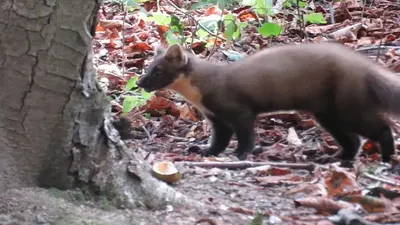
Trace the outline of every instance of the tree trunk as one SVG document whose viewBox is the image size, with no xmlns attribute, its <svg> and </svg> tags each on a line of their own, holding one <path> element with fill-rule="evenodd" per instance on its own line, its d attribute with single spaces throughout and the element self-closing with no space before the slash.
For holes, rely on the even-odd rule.
<svg viewBox="0 0 400 225">
<path fill-rule="evenodd" d="M 92 63 L 92 42 L 100 0 L 52 0 L 44 1 L 22 0 L 3 0 L 0 9 L 0 111 L 0 169 L 2 178 L 0 182 L 0 191 L 18 187 L 41 186 L 49 186 L 65 189 L 88 184 L 96 193 L 104 193 L 112 197 L 119 206 L 131 207 L 139 201 L 150 207 L 164 206 L 167 199 L 187 204 L 187 199 L 181 195 L 177 195 L 169 186 L 154 179 L 148 172 L 148 166 L 135 156 L 131 149 L 127 149 L 112 125 L 110 106 L 97 82 Z"/>
</svg>

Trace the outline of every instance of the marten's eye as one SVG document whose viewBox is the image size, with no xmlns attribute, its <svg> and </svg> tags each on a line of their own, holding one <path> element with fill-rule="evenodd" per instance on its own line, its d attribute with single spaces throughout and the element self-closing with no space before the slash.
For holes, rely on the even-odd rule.
<svg viewBox="0 0 400 225">
<path fill-rule="evenodd" d="M 161 70 L 159 68 L 155 68 L 153 72 L 155 76 L 160 76 L 161 74 Z"/>
</svg>

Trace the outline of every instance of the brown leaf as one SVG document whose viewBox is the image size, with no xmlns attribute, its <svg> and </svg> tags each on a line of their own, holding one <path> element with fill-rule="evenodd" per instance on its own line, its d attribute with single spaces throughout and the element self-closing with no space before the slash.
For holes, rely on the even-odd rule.
<svg viewBox="0 0 400 225">
<path fill-rule="evenodd" d="M 323 212 L 327 213 L 334 214 L 341 209 L 353 207 L 351 204 L 344 202 L 338 202 L 328 198 L 324 197 L 309 197 L 305 198 L 299 199 L 294 200 L 295 204 L 295 208 L 301 206 L 315 208 L 318 212 L 323 213 Z"/>
<path fill-rule="evenodd" d="M 285 168 L 271 167 L 268 171 L 270 175 L 275 176 L 280 176 L 289 174 L 293 173 L 290 170 Z"/>
<path fill-rule="evenodd" d="M 322 196 L 326 197 L 328 194 L 324 184 L 323 184 L 319 182 L 314 184 L 306 183 L 301 184 L 298 186 L 285 192 L 284 195 L 291 195 L 297 193 L 301 193 L 299 192 L 305 193 L 312 196 Z"/>
<path fill-rule="evenodd" d="M 152 50 L 152 47 L 147 44 L 148 43 L 140 42 L 136 42 L 134 43 L 130 43 L 128 47 L 125 49 L 126 53 L 140 52 L 144 52 L 147 51 Z"/>
<path fill-rule="evenodd" d="M 254 215 L 255 212 L 252 210 L 239 207 L 230 207 L 229 210 L 234 212 L 243 214 L 248 215 Z"/>
<path fill-rule="evenodd" d="M 329 171 L 325 177 L 325 184 L 326 184 L 329 196 L 334 196 L 342 194 L 344 192 L 351 191 L 349 190 L 359 189 L 358 185 L 355 179 L 355 175 L 349 172 L 348 172 L 342 168 L 335 166 L 331 165 Z"/>
<path fill-rule="evenodd" d="M 293 174 L 287 174 L 289 175 L 277 176 L 273 176 L 259 177 L 255 177 L 255 178 L 260 184 L 261 185 L 267 185 L 284 183 L 288 183 L 292 184 L 293 183 L 297 183 L 302 181 L 301 177 L 298 176 Z"/>
<path fill-rule="evenodd" d="M 371 213 L 382 212 L 397 211 L 397 210 L 392 202 L 384 198 L 378 198 L 370 196 L 354 195 L 355 196 L 351 196 L 341 197 L 341 199 L 342 199 L 349 202 L 356 203 L 360 204 L 367 212 Z"/>
<path fill-rule="evenodd" d="M 180 111 L 180 118 L 187 119 L 193 121 L 198 121 L 199 119 L 196 114 L 194 110 L 187 104 L 186 103 L 177 109 Z"/>
<path fill-rule="evenodd" d="M 117 30 L 121 30 L 123 25 L 123 21 L 121 20 L 109 20 L 103 19 L 105 20 L 100 20 L 99 22 L 99 26 L 100 26 L 104 29 L 111 29 L 116 28 Z"/>
</svg>

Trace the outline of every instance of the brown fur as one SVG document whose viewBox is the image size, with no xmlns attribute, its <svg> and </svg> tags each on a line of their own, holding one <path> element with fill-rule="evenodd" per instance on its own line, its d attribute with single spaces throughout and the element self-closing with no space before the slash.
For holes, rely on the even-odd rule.
<svg viewBox="0 0 400 225">
<path fill-rule="evenodd" d="M 313 113 L 320 124 L 338 140 L 344 150 L 336 156 L 348 159 L 354 158 L 359 146 L 358 134 L 379 142 L 383 152 L 383 160 L 387 162 L 394 151 L 393 140 L 388 126 L 381 115 L 382 112 L 400 113 L 400 106 L 396 101 L 400 96 L 400 78 L 393 73 L 361 55 L 338 44 L 325 44 L 312 44 L 290 45 L 269 48 L 246 57 L 239 61 L 230 64 L 222 63 L 214 63 L 199 59 L 194 55 L 184 51 L 178 45 L 174 45 L 166 50 L 158 49 L 158 55 L 150 66 L 145 76 L 137 84 L 151 91 L 163 88 L 169 88 L 179 93 L 202 112 L 212 122 L 214 135 L 209 154 L 217 155 L 224 150 L 231 135 L 234 131 L 238 137 L 239 146 L 236 151 L 240 159 L 244 159 L 249 151 L 253 148 L 253 135 L 252 126 L 257 113 L 281 110 L 305 110 Z"/>
</svg>

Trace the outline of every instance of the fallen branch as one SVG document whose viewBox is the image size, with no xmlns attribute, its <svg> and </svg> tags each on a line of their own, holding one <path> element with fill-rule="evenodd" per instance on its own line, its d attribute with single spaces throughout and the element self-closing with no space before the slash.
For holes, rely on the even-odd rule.
<svg viewBox="0 0 400 225">
<path fill-rule="evenodd" d="M 384 183 L 394 186 L 400 186 L 400 183 L 399 183 L 394 180 L 392 180 L 388 178 L 384 178 L 378 177 L 374 175 L 367 173 L 362 173 L 363 176 L 370 179 L 382 182 L 383 183 Z"/>
<path fill-rule="evenodd" d="M 312 171 L 315 169 L 315 165 L 312 163 L 287 163 L 265 162 L 252 162 L 248 161 L 230 162 L 189 162 L 181 161 L 179 162 L 175 162 L 176 165 L 183 166 L 195 166 L 205 168 L 210 168 L 214 167 L 222 169 L 244 169 L 248 168 L 268 165 L 276 167 L 287 167 L 291 169 L 302 169 L 310 171 Z"/>
</svg>

